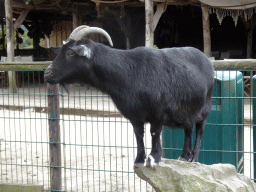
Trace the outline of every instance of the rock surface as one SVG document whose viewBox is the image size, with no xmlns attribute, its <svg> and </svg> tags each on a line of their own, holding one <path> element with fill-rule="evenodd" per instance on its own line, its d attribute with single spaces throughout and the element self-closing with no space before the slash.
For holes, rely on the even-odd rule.
<svg viewBox="0 0 256 192">
<path fill-rule="evenodd" d="M 168 159 L 160 163 L 158 167 L 154 168 L 142 166 L 134 167 L 134 171 L 138 176 L 152 185 L 156 192 L 256 192 L 256 184 L 251 180 L 242 174 L 237 173 L 235 166 L 228 164 L 218 164 L 208 165 L 197 163 L 186 162 L 177 160 Z"/>
</svg>

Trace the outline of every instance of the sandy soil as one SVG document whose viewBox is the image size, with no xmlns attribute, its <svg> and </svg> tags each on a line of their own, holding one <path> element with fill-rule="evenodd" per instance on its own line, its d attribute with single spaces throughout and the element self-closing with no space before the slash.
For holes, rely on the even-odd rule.
<svg viewBox="0 0 256 192">
<path fill-rule="evenodd" d="M 62 157 L 62 168 L 63 190 L 70 191 L 152 191 L 151 187 L 137 177 L 133 172 L 133 163 L 136 152 L 136 148 L 132 127 L 125 119 L 117 118 L 107 118 L 79 117 L 63 115 L 63 119 L 60 123 L 61 127 Z M 49 161 L 48 134 L 47 115 L 28 111 L 20 112 L 14 111 L 4 112 L 0 111 L 0 116 L 6 118 L 0 120 L 1 127 L 0 136 L 0 150 L 1 154 L 0 159 L 0 182 L 6 183 L 14 183 L 37 184 L 44 185 L 45 189 L 49 189 Z M 147 134 L 147 146 L 150 147 L 150 138 Z"/>
</svg>

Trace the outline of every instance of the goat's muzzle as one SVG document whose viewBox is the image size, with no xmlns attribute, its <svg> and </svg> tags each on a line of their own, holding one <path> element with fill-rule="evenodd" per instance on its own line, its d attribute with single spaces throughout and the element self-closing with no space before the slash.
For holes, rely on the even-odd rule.
<svg viewBox="0 0 256 192">
<path fill-rule="evenodd" d="M 44 74 L 44 78 L 47 83 L 53 84 L 57 84 L 58 82 L 54 76 L 54 74 L 51 66 L 50 66 L 45 70 Z"/>
</svg>

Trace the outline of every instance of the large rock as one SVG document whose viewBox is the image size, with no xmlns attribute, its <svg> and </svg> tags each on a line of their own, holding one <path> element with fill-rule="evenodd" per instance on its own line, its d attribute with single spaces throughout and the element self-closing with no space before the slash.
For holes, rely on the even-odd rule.
<svg viewBox="0 0 256 192">
<path fill-rule="evenodd" d="M 135 173 L 141 178 L 149 183 L 158 192 L 256 192 L 256 184 L 248 178 L 242 174 L 237 173 L 236 169 L 233 165 L 227 164 L 220 164 L 208 165 L 197 163 L 186 162 L 177 160 L 165 160 L 160 163 L 158 167 L 154 168 L 142 166 L 134 167 Z"/>
</svg>

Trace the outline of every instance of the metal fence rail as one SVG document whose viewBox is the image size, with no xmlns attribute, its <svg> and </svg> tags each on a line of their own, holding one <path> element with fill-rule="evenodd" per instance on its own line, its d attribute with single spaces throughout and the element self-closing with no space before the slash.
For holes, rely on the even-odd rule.
<svg viewBox="0 0 256 192">
<path fill-rule="evenodd" d="M 0 72 L 15 69 L 18 88 L 16 93 L 11 93 L 5 84 L 3 79 L 0 79 L 0 183 L 30 184 L 43 185 L 46 191 L 144 191 L 153 191 L 150 185 L 136 177 L 133 170 L 133 163 L 136 153 L 136 141 L 134 137 L 132 125 L 118 112 L 110 98 L 106 95 L 90 87 L 77 85 L 69 85 L 70 92 L 68 95 L 60 86 L 59 97 L 60 116 L 59 118 L 60 132 L 61 164 L 61 190 L 54 190 L 51 185 L 51 177 L 50 168 L 56 167 L 51 164 L 50 146 L 55 144 L 49 137 L 48 95 L 46 86 L 43 81 L 43 71 L 50 63 L 30 64 L 29 71 L 18 64 L 10 63 L 0 66 Z M 233 141 L 226 136 L 222 141 L 227 141 L 228 148 L 221 149 L 212 147 L 208 148 L 203 143 L 200 156 L 202 161 L 207 159 L 219 161 L 216 157 L 221 154 L 235 154 L 235 162 L 239 170 L 252 179 L 254 179 L 254 154 L 253 130 L 255 122 L 253 122 L 254 99 L 252 82 L 256 64 L 255 60 L 248 60 L 231 65 L 226 64 L 222 61 L 214 63 L 216 69 L 223 70 L 223 66 L 230 71 L 242 71 L 242 82 L 246 78 L 247 82 L 244 86 L 242 95 L 237 94 L 229 96 L 215 95 L 213 107 L 218 108 L 218 102 L 233 101 L 243 104 L 240 110 L 237 105 L 231 110 L 239 110 L 241 119 L 233 122 L 225 122 L 221 124 L 211 121 L 207 122 L 211 129 L 225 125 L 227 131 L 240 128 L 236 134 L 237 138 L 243 138 L 241 143 L 235 143 L 235 149 L 229 147 L 228 143 Z M 151 138 L 147 124 L 146 126 L 145 146 L 148 154 L 151 148 Z M 163 149 L 176 151 L 179 155 L 181 149 L 177 144 Z M 218 137 L 211 137 L 212 142 L 218 143 Z M 203 137 L 210 137 L 206 133 Z M 231 119 L 230 115 L 225 118 Z M 180 141 L 175 142 L 183 142 L 183 137 Z M 243 165 L 239 169 L 238 165 Z M 225 107 L 233 107 L 230 105 Z"/>
</svg>

